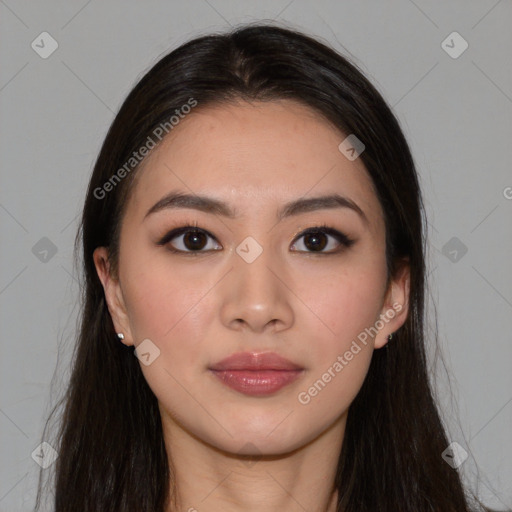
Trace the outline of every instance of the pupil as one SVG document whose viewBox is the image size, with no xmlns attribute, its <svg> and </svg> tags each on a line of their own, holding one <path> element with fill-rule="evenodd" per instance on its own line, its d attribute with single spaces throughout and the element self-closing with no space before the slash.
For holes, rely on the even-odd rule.
<svg viewBox="0 0 512 512">
<path fill-rule="evenodd" d="M 321 250 L 325 248 L 326 242 L 326 235 L 323 233 L 315 233 L 313 234 L 309 234 L 305 236 L 305 245 L 308 249 L 317 250 Z M 308 240 L 312 240 L 312 243 L 308 243 Z"/>
<path fill-rule="evenodd" d="M 204 240 L 205 236 L 204 233 L 190 231 L 185 234 L 184 239 L 184 243 L 188 250 L 194 250 L 201 249 L 204 245 Z"/>
</svg>

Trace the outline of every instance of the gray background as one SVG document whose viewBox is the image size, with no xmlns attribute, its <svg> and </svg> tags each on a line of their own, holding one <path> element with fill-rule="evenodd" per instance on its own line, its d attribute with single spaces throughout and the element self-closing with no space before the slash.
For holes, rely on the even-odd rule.
<svg viewBox="0 0 512 512">
<path fill-rule="evenodd" d="M 411 146 L 419 171 L 429 217 L 430 314 L 437 310 L 440 342 L 449 374 L 439 365 L 432 368 L 451 438 L 470 454 L 459 470 L 484 501 L 500 510 L 512 506 L 512 339 L 511 330 L 512 296 L 512 215 L 512 143 L 511 2 L 506 0 L 458 1 L 275 1 L 193 0 L 189 2 L 52 1 L 31 2 L 0 0 L 1 45 L 0 92 L 0 140 L 2 159 L 0 197 L 1 248 L 0 303 L 2 338 L 0 413 L 0 511 L 29 511 L 33 506 L 38 466 L 30 455 L 39 445 L 46 416 L 67 377 L 77 311 L 78 285 L 71 255 L 78 217 L 92 165 L 113 116 L 138 77 L 162 55 L 192 37 L 248 21 L 274 20 L 319 36 L 359 64 L 395 110 Z M 44 60 L 30 45 L 45 30 L 59 43 L 56 51 Z M 454 30 L 470 45 L 458 58 L 452 58 L 441 45 Z M 460 41 L 448 39 L 452 52 L 462 49 Z"/>
</svg>

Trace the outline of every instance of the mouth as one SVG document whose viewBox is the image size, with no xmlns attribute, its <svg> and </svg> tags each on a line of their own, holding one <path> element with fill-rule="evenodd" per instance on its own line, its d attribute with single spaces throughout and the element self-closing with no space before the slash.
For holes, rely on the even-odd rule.
<svg viewBox="0 0 512 512">
<path fill-rule="evenodd" d="M 252 353 L 246 352 L 234 354 L 212 366 L 209 369 L 223 384 L 240 393 L 251 396 L 265 396 L 273 394 L 295 381 L 304 373 L 305 369 L 274 353 Z"/>
</svg>

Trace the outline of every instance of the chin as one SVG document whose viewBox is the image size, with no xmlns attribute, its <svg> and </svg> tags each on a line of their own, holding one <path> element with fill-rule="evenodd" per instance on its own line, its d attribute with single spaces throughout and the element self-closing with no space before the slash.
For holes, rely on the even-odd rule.
<svg viewBox="0 0 512 512">
<path fill-rule="evenodd" d="M 227 424 L 223 424 L 231 436 L 223 429 L 221 434 L 219 430 L 204 432 L 198 432 L 194 434 L 203 441 L 217 449 L 235 455 L 244 455 L 256 457 L 263 456 L 279 456 L 288 454 L 303 447 L 323 433 L 325 427 L 321 425 L 305 430 L 303 421 L 293 413 L 283 422 L 283 418 L 287 416 L 283 414 L 277 422 L 273 419 L 266 422 L 260 418 L 259 429 L 249 421 Z M 287 422 L 293 418 L 293 422 Z"/>
</svg>

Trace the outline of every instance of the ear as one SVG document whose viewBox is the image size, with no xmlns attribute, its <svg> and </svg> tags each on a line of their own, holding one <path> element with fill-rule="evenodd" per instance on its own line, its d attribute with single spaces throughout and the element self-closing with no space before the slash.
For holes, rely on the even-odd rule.
<svg viewBox="0 0 512 512">
<path fill-rule="evenodd" d="M 405 322 L 407 318 L 409 310 L 410 278 L 410 268 L 409 259 L 402 259 L 390 282 L 385 296 L 383 305 L 379 319 L 384 324 L 375 337 L 375 341 L 374 346 L 376 349 L 384 347 L 388 341 L 388 336 L 398 330 Z"/>
<path fill-rule="evenodd" d="M 116 333 L 124 333 L 124 340 L 118 340 L 128 346 L 133 345 L 133 338 L 131 332 L 130 325 L 120 284 L 118 279 L 113 277 L 111 273 L 108 250 L 106 247 L 97 247 L 92 255 L 98 276 L 103 286 L 105 297 L 110 315 L 112 319 Z"/>
</svg>

